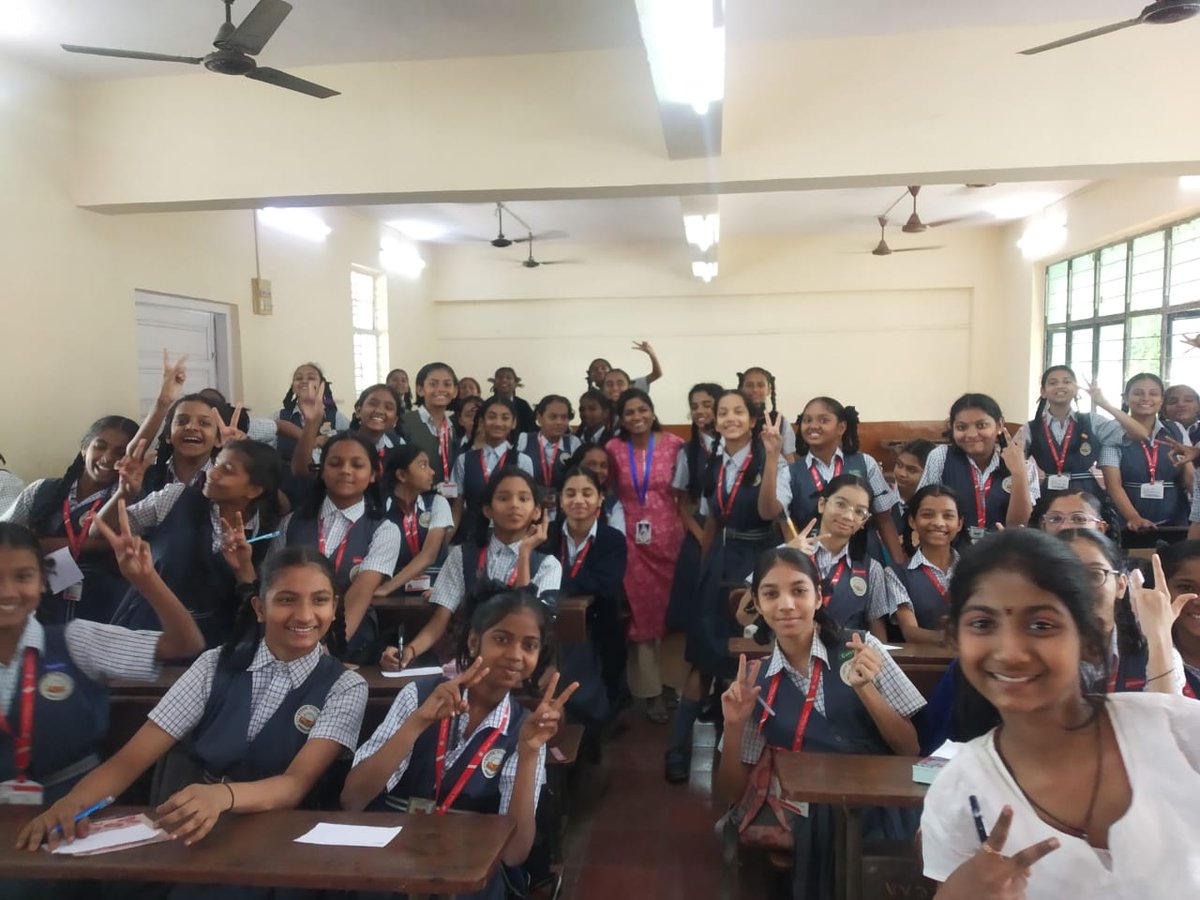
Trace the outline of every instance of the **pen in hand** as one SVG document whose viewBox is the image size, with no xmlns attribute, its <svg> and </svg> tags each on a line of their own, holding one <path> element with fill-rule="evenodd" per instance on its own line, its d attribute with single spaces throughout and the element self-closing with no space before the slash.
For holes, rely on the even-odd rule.
<svg viewBox="0 0 1200 900">
<path fill-rule="evenodd" d="M 75 815 L 72 820 L 77 823 L 104 808 L 115 802 L 113 796 L 107 796 L 98 801 Z M 61 834 L 62 830 L 61 825 L 56 825 L 54 830 Z"/>
<path fill-rule="evenodd" d="M 983 819 L 979 803 L 976 795 L 969 795 L 969 804 L 976 831 L 979 839 L 981 843 L 985 843 L 988 839 L 988 834 Z"/>
</svg>

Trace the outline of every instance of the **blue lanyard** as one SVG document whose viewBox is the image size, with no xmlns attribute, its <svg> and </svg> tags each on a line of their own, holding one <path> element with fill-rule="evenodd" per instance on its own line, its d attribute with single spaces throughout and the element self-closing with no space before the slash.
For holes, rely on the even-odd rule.
<svg viewBox="0 0 1200 900">
<path fill-rule="evenodd" d="M 630 475 L 633 487 L 641 505 L 644 506 L 648 492 L 655 438 L 653 434 L 651 434 L 645 459 L 644 472 L 641 485 L 639 487 L 634 449 L 631 441 L 628 445 L 628 449 L 630 469 Z"/>
</svg>

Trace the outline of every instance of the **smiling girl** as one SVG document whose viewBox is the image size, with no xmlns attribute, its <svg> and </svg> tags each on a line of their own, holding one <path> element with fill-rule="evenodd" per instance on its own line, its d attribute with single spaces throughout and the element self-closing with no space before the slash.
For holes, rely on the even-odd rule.
<svg viewBox="0 0 1200 900">
<path fill-rule="evenodd" d="M 1032 529 L 1013 529 L 989 536 L 964 556 L 951 583 L 950 627 L 968 685 L 996 715 L 999 725 L 966 745 L 937 777 L 926 798 L 922 826 L 926 876 L 943 883 L 936 895 L 943 900 L 1008 898 L 1129 897 L 1172 895 L 1190 896 L 1200 892 L 1200 872 L 1193 864 L 1194 839 L 1200 824 L 1200 706 L 1180 697 L 1148 693 L 1084 694 L 1080 675 L 1084 661 L 1104 665 L 1106 646 L 1094 608 L 1094 589 L 1081 560 L 1063 542 Z M 973 820 L 970 800 L 977 799 L 982 825 Z"/>
<path fill-rule="evenodd" d="M 449 503 L 433 489 L 434 472 L 424 451 L 413 445 L 405 445 L 393 454 L 384 475 L 384 484 L 392 486 L 387 505 L 387 518 L 400 528 L 403 536 L 392 577 L 375 590 L 375 596 L 387 596 L 394 593 L 411 591 L 406 586 L 412 584 L 411 592 L 418 593 L 428 590 L 431 585 L 426 570 L 440 564 L 445 555 L 446 536 L 453 524 Z"/>
<path fill-rule="evenodd" d="M 461 421 L 461 416 L 452 418 L 449 411 L 458 396 L 459 383 L 453 367 L 441 362 L 434 362 L 421 366 L 416 378 L 417 408 L 404 413 L 402 420 L 403 430 L 407 440 L 415 444 L 425 452 L 433 471 L 435 485 L 448 481 L 455 460 L 460 452 L 455 435 L 455 424 Z M 441 491 L 444 497 L 452 497 L 457 492 L 449 486 Z"/>
<path fill-rule="evenodd" d="M 294 373 L 291 384 L 283 399 L 278 418 L 299 428 L 304 426 L 304 417 L 296 401 L 306 391 L 319 391 L 320 404 L 318 408 L 319 433 L 325 435 L 349 428 L 349 420 L 338 409 L 333 396 L 332 387 L 317 364 L 309 362 L 298 366 Z M 279 434 L 277 444 L 280 455 L 285 463 L 290 463 L 296 447 L 296 438 Z"/>
<path fill-rule="evenodd" d="M 1200 697 L 1200 599 L 1189 599 L 1179 615 L 1173 629 L 1173 637 L 1176 648 L 1184 663 L 1186 681 L 1183 691 L 1186 696 L 1193 699 Z M 1193 595 L 1200 596 L 1200 541 L 1189 540 L 1164 549 L 1161 555 L 1162 566 L 1173 602 L 1181 596 Z"/>
<path fill-rule="evenodd" d="M 510 441 L 517 423 L 516 409 L 510 400 L 494 394 L 486 400 L 476 417 L 472 437 L 472 443 L 482 435 L 482 447 L 469 450 L 458 457 L 454 463 L 452 480 L 459 488 L 458 496 L 453 499 L 452 508 L 456 528 L 454 538 L 456 544 L 465 542 L 472 538 L 474 529 L 479 522 L 483 495 L 494 472 L 507 466 L 515 466 L 533 476 L 533 465 L 528 455 L 517 450 Z"/>
<path fill-rule="evenodd" d="M 919 490 L 911 499 L 905 536 L 906 549 L 911 555 L 908 563 L 897 563 L 887 570 L 887 578 L 907 599 L 906 603 L 902 598 L 894 614 L 905 642 L 942 644 L 946 640 L 942 622 L 948 611 L 947 601 L 949 581 L 959 557 L 954 545 L 962 530 L 963 522 L 958 509 L 958 498 L 952 489 L 934 483 Z M 919 545 L 915 547 L 912 538 L 915 534 Z"/>
</svg>

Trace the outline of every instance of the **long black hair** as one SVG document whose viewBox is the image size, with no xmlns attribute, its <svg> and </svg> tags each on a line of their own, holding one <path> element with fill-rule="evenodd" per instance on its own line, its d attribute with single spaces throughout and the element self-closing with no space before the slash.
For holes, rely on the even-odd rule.
<svg viewBox="0 0 1200 900">
<path fill-rule="evenodd" d="M 604 508 L 605 490 L 597 475 L 590 469 L 574 463 L 564 472 L 558 495 L 558 514 L 548 527 L 546 547 L 556 555 L 562 552 L 562 536 L 566 529 L 567 519 L 562 507 L 563 491 L 568 481 L 573 478 L 580 477 L 586 478 L 597 491 L 599 504 L 597 522 L 600 527 L 607 525 L 607 514 Z"/>
<path fill-rule="evenodd" d="M 756 599 L 762 581 L 773 567 L 780 564 L 785 565 L 808 577 L 812 582 L 818 597 L 813 617 L 817 632 L 831 660 L 836 660 L 843 644 L 841 626 L 832 615 L 820 596 L 822 579 L 812 559 L 795 548 L 785 546 L 764 550 L 756 561 L 751 584 L 751 593 Z"/>
<path fill-rule="evenodd" d="M 869 483 L 863 476 L 852 472 L 844 472 L 829 481 L 819 495 L 826 502 L 844 487 L 853 486 L 863 489 L 868 497 L 868 508 L 870 508 L 872 493 Z M 867 530 L 865 522 L 849 539 L 848 548 L 850 559 L 856 562 L 866 559 L 868 540 Z"/>
<path fill-rule="evenodd" d="M 494 406 L 501 406 L 509 411 L 513 420 L 513 425 L 505 439 L 511 444 L 518 424 L 518 417 L 516 407 L 513 399 L 493 394 L 486 398 L 477 413 L 472 428 L 469 443 L 473 446 L 483 424 L 487 411 Z"/>
<path fill-rule="evenodd" d="M 917 459 L 923 468 L 931 451 L 937 446 L 934 442 L 924 439 L 914 439 L 901 446 L 896 452 L 897 456 L 904 454 L 910 455 Z"/>
<path fill-rule="evenodd" d="M 1072 368 L 1064 364 L 1060 364 L 1051 366 L 1044 371 L 1040 380 L 1040 386 L 1044 393 L 1049 376 L 1055 372 L 1063 371 L 1069 374 L 1072 380 L 1077 381 L 1077 376 Z M 1039 395 L 1033 419 L 1036 422 L 1040 422 L 1043 414 L 1047 405 L 1047 401 L 1044 395 Z"/>
<path fill-rule="evenodd" d="M 916 491 L 906 507 L 901 533 L 902 546 L 906 554 L 911 557 L 917 549 L 912 540 L 915 531 L 909 519 L 915 519 L 924 500 L 930 497 L 947 497 L 953 501 L 959 518 L 962 518 L 960 499 L 955 491 L 949 486 L 938 483 L 931 483 Z M 951 542 L 952 549 L 958 550 L 966 543 L 964 539 L 965 529 L 961 529 Z"/>
<path fill-rule="evenodd" d="M 316 470 L 316 480 L 296 512 L 301 516 L 310 519 L 319 515 L 320 510 L 327 493 L 327 489 L 323 479 L 323 471 L 326 460 L 333 447 L 343 442 L 349 441 L 358 444 L 364 451 L 376 477 L 367 487 L 363 494 L 365 514 L 372 519 L 380 519 L 384 517 L 385 507 L 380 485 L 382 478 L 376 448 L 364 437 L 355 431 L 343 431 L 331 435 L 322 448 Z"/>
<path fill-rule="evenodd" d="M 410 411 L 413 407 L 413 395 L 411 381 L 410 386 L 403 394 L 397 393 L 400 399 L 401 403 L 399 408 L 401 412 Z M 401 368 L 394 368 L 388 372 L 385 378 L 385 383 L 394 374 L 398 372 L 404 374 L 407 380 L 408 375 L 407 371 Z"/>
<path fill-rule="evenodd" d="M 43 554 L 38 536 L 32 529 L 24 525 L 12 522 L 0 521 L 0 547 L 16 550 L 24 550 L 32 553 L 44 580 L 54 568 L 53 558 Z"/>
<path fill-rule="evenodd" d="M 745 371 L 736 373 L 738 390 L 742 390 L 747 376 L 757 373 L 762 375 L 767 381 L 769 389 L 770 412 L 775 413 L 777 409 L 776 380 L 775 376 L 765 368 L 758 366 L 750 366 Z M 765 408 L 761 414 L 765 416 Z"/>
<path fill-rule="evenodd" d="M 385 391 L 390 394 L 396 404 L 397 421 L 390 431 L 403 438 L 403 430 L 400 418 L 403 412 L 403 402 L 399 393 L 392 387 L 384 383 L 379 383 L 368 387 L 360 393 L 354 405 L 354 411 L 349 424 L 349 431 L 356 432 L 361 428 L 361 421 L 359 417 L 359 410 L 369 396 L 380 391 Z"/>
<path fill-rule="evenodd" d="M 35 529 L 41 527 L 42 521 L 50 515 L 61 512 L 62 506 L 69 496 L 71 488 L 84 472 L 84 451 L 101 432 L 112 429 L 120 431 L 126 438 L 127 442 L 134 438 L 138 429 L 137 423 L 128 418 L 118 415 L 108 415 L 94 421 L 81 438 L 79 451 L 58 481 L 44 503 L 39 503 L 31 513 L 29 521 Z M 77 500 L 84 500 L 83 496 L 78 496 Z M 115 478 L 112 485 L 118 484 Z"/>
<path fill-rule="evenodd" d="M 326 418 L 332 422 L 336 416 L 337 408 L 334 398 L 332 385 L 328 380 L 320 367 L 316 363 L 306 362 L 297 367 L 297 371 L 301 368 L 313 368 L 318 373 L 320 380 L 325 386 L 323 397 L 323 404 Z M 289 417 L 297 410 L 297 399 L 290 383 L 288 389 L 282 400 L 282 411 L 285 417 Z"/>
<path fill-rule="evenodd" d="M 483 509 L 491 505 L 499 484 L 506 479 L 512 477 L 521 479 L 531 489 L 535 510 L 534 521 L 538 521 L 538 512 L 540 501 L 540 489 L 533 477 L 516 465 L 504 465 L 496 468 L 491 474 L 484 489 L 476 516 L 474 535 L 478 547 L 485 548 L 489 545 L 491 533 L 490 522 Z"/>
<path fill-rule="evenodd" d="M 1139 381 L 1145 380 L 1149 380 L 1155 383 L 1159 388 L 1163 396 L 1163 403 L 1157 416 L 1161 420 L 1164 414 L 1165 408 L 1166 388 L 1164 383 L 1158 375 L 1148 372 L 1142 372 L 1133 375 L 1126 382 L 1122 392 L 1122 399 L 1121 410 L 1124 412 L 1129 412 L 1129 407 L 1126 398 L 1133 385 Z"/>
<path fill-rule="evenodd" d="M 742 480 L 747 484 L 753 484 L 756 477 L 760 475 L 763 467 L 764 457 L 759 439 L 763 425 L 762 407 L 756 403 L 741 389 L 728 389 L 721 392 L 717 399 L 717 406 L 725 397 L 734 396 L 741 398 L 747 408 L 751 425 L 749 461 Z M 719 496 L 722 469 L 729 456 L 726 451 L 724 443 L 720 442 L 710 457 L 704 477 L 702 488 L 704 495 L 710 497 Z M 710 506 L 710 514 L 720 515 L 719 505 L 715 503 Z"/>
<path fill-rule="evenodd" d="M 841 448 L 844 455 L 856 454 L 860 448 L 860 440 L 858 432 L 860 418 L 855 406 L 845 406 L 832 397 L 820 396 L 812 399 L 807 403 L 796 420 L 797 440 L 797 455 L 808 454 L 808 445 L 804 438 L 802 423 L 804 412 L 815 403 L 823 404 L 835 417 L 839 423 L 844 423 L 846 427 L 841 440 Z"/>
<path fill-rule="evenodd" d="M 423 388 L 424 383 L 429 375 L 436 370 L 446 370 L 450 375 L 456 388 L 459 380 L 454 370 L 449 364 L 437 361 L 423 365 L 418 371 L 414 383 L 417 388 Z M 422 393 L 418 393 L 416 400 L 417 406 L 424 406 L 424 398 Z"/>
<path fill-rule="evenodd" d="M 689 477 L 686 490 L 693 501 L 698 501 L 703 491 L 709 455 L 704 443 L 704 437 L 694 421 L 692 421 L 689 440 L 685 447 L 685 451 Z M 711 397 L 714 404 L 714 425 L 716 405 L 725 390 L 717 383 L 696 383 L 688 392 L 689 405 L 694 394 L 701 393 Z"/>
<path fill-rule="evenodd" d="M 604 433 L 601 437 L 601 444 L 607 439 L 615 413 L 614 403 L 598 388 L 589 387 L 579 398 L 580 411 L 585 401 L 591 400 L 597 403 L 604 413 L 604 417 L 607 424 L 604 429 Z M 589 430 L 587 425 L 581 421 L 580 425 L 576 428 L 575 433 L 580 439 L 585 438 Z"/>
<path fill-rule="evenodd" d="M 259 530 L 263 533 L 270 531 L 281 520 L 280 490 L 282 479 L 282 469 L 280 459 L 275 449 L 262 442 L 249 439 L 231 441 L 222 449 L 227 452 L 235 452 L 242 457 L 250 484 L 262 489 L 262 493 L 250 502 L 247 508 L 246 519 L 257 513 L 259 517 Z"/>
<path fill-rule="evenodd" d="M 632 387 L 625 390 L 619 397 L 615 405 L 615 411 L 618 420 L 615 435 L 625 441 L 629 441 L 629 436 L 625 430 L 622 420 L 625 407 L 634 400 L 642 400 L 654 414 L 655 410 L 654 403 L 647 392 L 639 388 Z M 656 415 L 650 428 L 653 432 L 662 431 L 661 425 Z"/>
<path fill-rule="evenodd" d="M 465 599 L 463 612 L 459 619 L 461 623 L 456 640 L 456 658 L 460 671 L 464 671 L 475 661 L 470 649 L 470 638 L 473 633 L 478 639 L 512 613 L 527 610 L 535 616 L 541 632 L 541 645 L 538 663 L 526 684 L 536 683 L 541 673 L 552 658 L 553 627 L 555 618 L 555 610 L 551 605 L 541 599 L 535 590 L 529 586 L 513 587 L 486 578 L 478 580 Z"/>
<path fill-rule="evenodd" d="M 332 564 L 318 549 L 309 545 L 290 545 L 270 553 L 261 566 L 259 584 L 253 594 L 245 597 L 238 609 L 230 635 L 219 651 L 218 665 L 228 671 L 237 672 L 245 671 L 252 661 L 263 633 L 251 601 L 251 596 L 258 596 L 263 603 L 281 572 L 289 569 L 311 565 L 317 567 L 329 581 L 330 589 L 334 594 L 336 606 L 334 618 L 326 638 L 331 655 L 338 657 L 344 653 L 347 644 L 343 598 L 337 596 L 335 575 Z"/>
<path fill-rule="evenodd" d="M 1132 605 L 1129 586 L 1124 594 L 1116 599 L 1114 606 L 1114 629 L 1117 640 L 1118 653 L 1121 658 L 1128 658 L 1142 652 L 1147 646 L 1146 640 L 1138 624 Z M 1080 541 L 1092 544 L 1103 556 L 1110 569 L 1121 574 L 1126 574 L 1125 564 L 1117 545 L 1102 533 L 1092 529 L 1065 529 L 1057 533 L 1057 537 L 1069 544 L 1073 541 Z M 1103 691 L 1105 686 L 1100 685 L 1098 690 Z"/>
</svg>

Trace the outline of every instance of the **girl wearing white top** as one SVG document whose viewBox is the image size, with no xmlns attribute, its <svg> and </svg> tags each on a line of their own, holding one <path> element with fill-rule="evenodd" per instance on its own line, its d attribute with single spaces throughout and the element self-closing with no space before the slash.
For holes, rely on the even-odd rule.
<svg viewBox="0 0 1200 900">
<path fill-rule="evenodd" d="M 951 582 L 950 626 L 968 686 L 994 707 L 1001 724 L 965 746 L 940 775 L 927 796 L 922 822 L 925 875 L 942 883 L 937 895 L 941 900 L 1007 898 L 1196 896 L 1200 889 L 1200 868 L 1193 863 L 1200 819 L 1200 706 L 1181 697 L 1151 693 L 1084 695 L 1079 674 L 1084 661 L 1104 661 L 1106 649 L 1094 611 L 1094 591 L 1081 562 L 1069 546 L 1032 529 L 1014 529 L 987 536 L 960 563 Z M 1171 675 L 1150 671 L 1148 681 Z M 1195 595 L 1174 598 L 1181 607 Z"/>
</svg>

